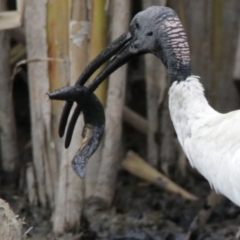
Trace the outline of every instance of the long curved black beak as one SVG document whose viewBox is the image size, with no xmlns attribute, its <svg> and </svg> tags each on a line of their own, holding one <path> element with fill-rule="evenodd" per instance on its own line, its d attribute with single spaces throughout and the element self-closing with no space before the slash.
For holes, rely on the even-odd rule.
<svg viewBox="0 0 240 240">
<path fill-rule="evenodd" d="M 92 94 L 95 90 L 110 74 L 133 58 L 145 52 L 134 52 L 134 53 L 130 51 L 132 38 L 131 34 L 129 32 L 122 35 L 111 44 L 96 57 L 85 69 L 81 75 L 75 85 L 84 85 L 88 79 L 100 66 L 112 57 L 113 57 L 106 67 L 99 74 L 93 81 L 88 88 L 86 92 L 86 97 Z M 70 144 L 76 122 L 82 110 L 83 101 L 82 104 L 78 104 L 75 110 L 69 123 L 65 141 L 65 147 L 68 148 Z M 59 135 L 61 138 L 64 134 L 67 122 L 68 117 L 73 104 L 73 102 L 66 99 L 67 101 L 63 110 L 60 122 L 59 129 Z"/>
</svg>

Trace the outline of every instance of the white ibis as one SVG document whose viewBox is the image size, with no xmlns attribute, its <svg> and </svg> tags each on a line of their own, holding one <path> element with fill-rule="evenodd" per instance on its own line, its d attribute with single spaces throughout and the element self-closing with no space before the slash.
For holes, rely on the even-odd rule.
<svg viewBox="0 0 240 240">
<path fill-rule="evenodd" d="M 59 130 L 60 137 L 64 135 L 65 128 L 70 110 L 74 101 L 79 102 L 69 126 L 66 141 L 66 147 L 70 142 L 72 133 L 76 120 L 82 109 L 89 112 L 94 110 L 95 101 L 88 105 L 90 97 L 99 84 L 111 73 L 134 57 L 142 54 L 151 53 L 158 57 L 166 67 L 170 77 L 169 100 L 169 106 L 171 118 L 179 141 L 192 166 L 198 170 L 209 182 L 212 187 L 218 192 L 224 195 L 236 204 L 240 206 L 240 111 L 234 111 L 226 114 L 222 114 L 214 110 L 208 103 L 204 95 L 204 89 L 197 76 L 192 75 L 189 48 L 185 32 L 177 15 L 171 8 L 164 7 L 153 6 L 137 14 L 131 22 L 129 32 L 122 35 L 110 45 L 88 66 L 80 77 L 77 83 L 70 89 L 85 89 L 81 94 L 71 93 L 68 88 L 61 89 L 49 95 L 51 99 L 56 99 L 67 100 L 62 117 Z M 89 154 L 84 153 L 83 149 L 73 158 L 73 168 L 79 176 L 84 176 L 86 164 Z M 95 79 L 88 88 L 82 87 L 91 74 L 104 62 L 114 56 L 106 67 Z M 95 142 L 94 151 L 100 141 L 92 141 L 98 139 L 101 134 L 95 137 L 92 133 L 87 141 L 83 139 L 85 147 L 91 148 L 91 142 Z M 93 126 L 97 125 L 98 117 L 93 111 L 90 118 L 97 118 Z M 101 126 L 104 126 L 103 116 L 98 120 L 102 122 Z M 103 112 L 102 108 L 98 106 L 99 112 Z"/>
</svg>

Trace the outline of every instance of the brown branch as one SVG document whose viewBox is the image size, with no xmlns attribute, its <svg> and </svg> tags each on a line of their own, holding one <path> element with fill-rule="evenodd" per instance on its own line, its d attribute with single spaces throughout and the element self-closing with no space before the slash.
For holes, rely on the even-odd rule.
<svg viewBox="0 0 240 240">
<path fill-rule="evenodd" d="M 41 57 L 37 58 L 25 59 L 18 62 L 16 64 L 14 67 L 11 78 L 11 80 L 15 80 L 14 79 L 16 75 L 19 71 L 19 69 L 22 65 L 26 65 L 26 64 L 35 62 L 50 61 L 67 62 L 67 60 L 59 58 L 50 58 L 52 57 L 46 58 L 39 58 Z"/>
<path fill-rule="evenodd" d="M 124 106 L 123 111 L 123 120 L 131 126 L 140 132 L 140 133 L 147 134 L 147 124 L 148 124 L 146 119 L 132 110 L 126 106 Z"/>
<path fill-rule="evenodd" d="M 142 158 L 132 151 L 128 151 L 126 158 L 123 160 L 122 165 L 123 168 L 133 174 L 163 189 L 178 195 L 186 199 L 194 201 L 198 200 L 198 197 L 187 191 L 178 185 L 161 173 L 154 168 L 145 161 Z"/>
<path fill-rule="evenodd" d="M 0 106 L 0 141 L 2 152 L 2 166 L 4 171 L 9 172 L 16 172 L 19 161 L 18 156 L 19 155 L 17 141 L 17 137 L 15 120 L 13 104 L 12 97 L 11 98 L 12 90 L 10 84 L 9 85 L 10 79 L 10 67 L 9 63 L 10 47 L 10 43 L 8 35 L 5 31 L 0 31 L 0 50 L 1 54 L 0 59 L 0 93 L 1 97 Z M 0 2 L 0 12 L 6 8 L 5 1 Z"/>
<path fill-rule="evenodd" d="M 107 207 L 111 206 L 115 190 L 115 186 L 120 157 L 119 153 L 121 148 L 122 118 L 122 112 L 124 104 L 125 94 L 125 89 L 127 74 L 127 69 L 126 65 L 117 70 L 110 76 L 109 83 L 107 103 L 106 112 L 106 126 L 105 135 L 102 154 L 102 159 L 99 171 L 97 184 L 96 189 L 94 193 L 94 197 L 101 198 Z M 112 39 L 116 39 L 120 35 L 128 29 L 129 22 L 130 16 L 130 1 L 115 0 L 113 1 L 112 28 Z"/>
<path fill-rule="evenodd" d="M 90 28 L 91 35 L 90 40 L 91 38 L 90 47 L 90 61 L 94 59 L 107 45 L 107 15 L 105 10 L 106 4 L 106 0 L 91 0 L 91 30 Z M 95 153 L 91 158 L 88 164 L 87 172 L 86 173 L 85 186 L 86 198 L 89 198 L 94 192 L 97 181 L 100 165 L 102 153 L 102 144 L 100 144 L 97 151 Z M 105 108 L 106 101 L 107 91 L 107 79 L 96 89 L 95 93 Z M 91 82 L 103 68 L 105 66 L 101 66 L 92 76 L 90 79 Z"/>
<path fill-rule="evenodd" d="M 36 184 L 36 180 L 34 172 L 33 164 L 31 163 L 30 162 L 27 166 L 26 171 L 26 180 L 28 195 L 28 200 L 31 205 L 36 206 L 37 204 L 37 199 Z"/>
<path fill-rule="evenodd" d="M 55 187 L 57 183 L 58 165 L 54 140 L 51 135 L 52 131 L 51 126 L 55 126 L 57 124 L 52 124 L 51 120 L 53 116 L 51 113 L 51 102 L 47 102 L 45 94 L 50 88 L 48 69 L 48 65 L 49 61 L 48 56 L 48 50 L 49 48 L 46 37 L 46 25 L 47 13 L 46 4 L 41 1 L 35 0 L 26 0 L 25 17 L 25 21 L 27 48 L 28 59 L 19 62 L 16 66 L 12 76 L 14 77 L 19 65 L 29 63 L 28 68 L 28 73 L 31 108 L 31 126 L 33 153 L 33 161 L 36 179 L 36 185 L 38 200 L 44 208 L 50 202 L 50 206 L 54 206 L 55 191 Z"/>
<path fill-rule="evenodd" d="M 69 1 L 61 0 L 54 0 L 52 1 L 48 1 L 48 45 L 49 47 L 48 56 L 54 59 L 58 59 L 62 57 L 69 60 L 68 64 L 61 64 L 57 61 L 49 61 L 49 73 L 51 88 L 52 91 L 68 84 L 73 85 L 86 66 L 88 59 L 88 41 L 87 36 L 80 34 L 84 27 L 82 23 L 86 23 L 87 14 L 86 1 L 73 0 Z M 72 170 L 71 161 L 80 146 L 81 140 L 79 136 L 83 126 L 83 120 L 81 116 L 77 122 L 71 145 L 68 149 L 64 149 L 62 140 L 58 137 L 58 124 L 54 124 L 52 131 L 54 136 L 55 142 L 59 157 L 60 167 L 57 192 L 57 196 L 55 200 L 55 213 L 53 221 L 53 230 L 55 234 L 61 234 L 67 231 L 77 232 L 80 226 L 84 195 L 83 182 Z M 62 112 L 62 103 L 56 101 L 52 103 L 52 114 L 55 119 L 60 119 Z"/>
</svg>

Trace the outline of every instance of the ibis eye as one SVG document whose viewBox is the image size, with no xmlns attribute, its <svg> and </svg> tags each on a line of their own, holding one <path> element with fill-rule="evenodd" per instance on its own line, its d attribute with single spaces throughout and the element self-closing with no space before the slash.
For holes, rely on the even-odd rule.
<svg viewBox="0 0 240 240">
<path fill-rule="evenodd" d="M 149 32 L 145 35 L 148 36 L 152 36 L 153 34 L 152 30 L 151 32 Z"/>
<path fill-rule="evenodd" d="M 137 29 L 139 29 L 139 25 L 137 21 L 135 25 Z"/>
</svg>

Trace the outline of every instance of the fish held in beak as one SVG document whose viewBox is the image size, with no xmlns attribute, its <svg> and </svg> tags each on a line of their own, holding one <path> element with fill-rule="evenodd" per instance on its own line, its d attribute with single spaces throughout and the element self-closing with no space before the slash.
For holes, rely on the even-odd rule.
<svg viewBox="0 0 240 240">
<path fill-rule="evenodd" d="M 81 147 L 76 154 L 72 161 L 72 165 L 73 169 L 79 177 L 83 178 L 85 176 L 87 163 L 89 159 L 99 146 L 102 137 L 104 132 L 105 122 L 105 117 L 104 110 L 102 105 L 96 96 L 92 94 L 85 100 L 86 87 L 80 86 L 72 86 L 57 90 L 54 92 L 47 94 L 51 100 L 65 100 L 77 103 L 77 107 L 79 107 L 83 113 L 84 121 L 84 125 L 82 133 Z"/>
</svg>

